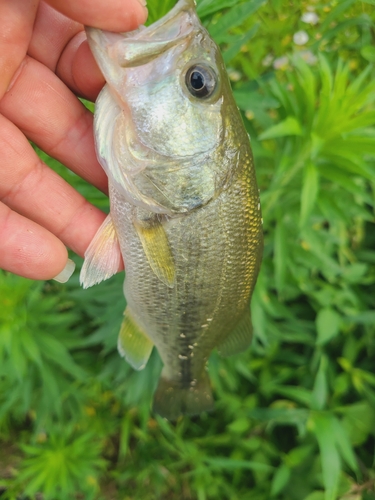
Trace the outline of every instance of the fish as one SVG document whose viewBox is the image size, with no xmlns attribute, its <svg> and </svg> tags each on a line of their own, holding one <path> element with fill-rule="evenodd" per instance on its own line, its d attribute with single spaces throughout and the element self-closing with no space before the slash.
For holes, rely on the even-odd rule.
<svg viewBox="0 0 375 500">
<path fill-rule="evenodd" d="M 251 344 L 252 332 L 250 302 L 260 267 L 263 245 L 262 219 L 260 201 L 249 138 L 234 98 L 220 50 L 200 21 L 194 0 L 180 0 L 164 17 L 149 26 L 125 33 L 113 33 L 90 27 L 85 28 L 89 45 L 106 82 L 96 102 L 94 118 L 94 132 L 97 157 L 108 177 L 110 212 L 86 251 L 80 279 L 86 289 L 118 272 L 121 252 L 126 270 L 124 285 L 126 307 L 118 339 L 118 351 L 135 370 L 143 370 L 155 345 L 164 366 L 154 396 L 153 411 L 172 421 L 184 414 L 195 415 L 214 409 L 214 402 L 207 366 L 210 353 L 216 348 L 221 355 L 228 356 L 244 351 Z"/>
</svg>

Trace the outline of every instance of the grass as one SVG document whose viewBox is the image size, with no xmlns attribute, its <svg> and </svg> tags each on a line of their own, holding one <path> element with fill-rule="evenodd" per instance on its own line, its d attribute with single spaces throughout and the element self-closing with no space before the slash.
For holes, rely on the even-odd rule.
<svg viewBox="0 0 375 500">
<path fill-rule="evenodd" d="M 197 8 L 206 27 L 222 47 L 238 104 L 252 140 L 264 217 L 265 250 L 263 263 L 253 302 L 254 340 L 250 351 L 225 360 L 213 353 L 209 368 L 216 399 L 216 412 L 198 417 L 181 419 L 174 425 L 150 413 L 150 403 L 161 363 L 155 352 L 144 372 L 135 372 L 116 354 L 116 339 L 124 305 L 121 275 L 86 292 L 78 287 L 78 273 L 82 261 L 75 257 L 78 270 L 69 284 L 36 283 L 4 273 L 0 274 L 0 480 L 1 498 L 90 499 L 140 499 L 337 500 L 375 500 L 374 446 L 375 442 L 375 376 L 373 372 L 375 347 L 374 196 L 375 161 L 374 17 L 372 1 L 308 2 L 267 1 L 201 0 Z M 107 209 L 107 200 L 40 151 L 42 158 L 99 207 Z M 150 22 L 167 12 L 174 2 L 149 0 Z M 303 30 L 309 39 L 302 45 L 295 44 L 295 34 Z M 302 21 L 305 12 L 317 13 L 316 25 Z"/>
</svg>

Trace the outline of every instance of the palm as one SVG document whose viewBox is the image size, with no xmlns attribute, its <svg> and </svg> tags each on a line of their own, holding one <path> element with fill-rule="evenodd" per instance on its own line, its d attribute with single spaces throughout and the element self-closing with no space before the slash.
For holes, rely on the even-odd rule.
<svg viewBox="0 0 375 500">
<path fill-rule="evenodd" d="M 0 6 L 0 15 L 3 25 L 0 43 L 0 148 L 2 152 L 0 171 L 0 267 L 29 278 L 46 279 L 58 274 L 67 262 L 66 245 L 81 256 L 106 215 L 94 207 L 39 159 L 28 141 L 33 141 L 42 149 L 101 190 L 106 192 L 107 184 L 106 177 L 96 159 L 92 130 L 92 115 L 75 96 L 79 95 L 91 100 L 95 99 L 104 81 L 88 49 L 82 25 L 62 15 L 47 3 L 24 0 L 5 0 Z M 85 1 L 50 0 L 56 7 L 83 22 L 114 30 L 134 29 L 145 18 L 145 13 L 136 0 L 129 0 L 127 10 L 123 1 L 90 2 L 91 8 L 85 10 Z M 113 14 L 120 4 L 123 17 Z"/>
</svg>

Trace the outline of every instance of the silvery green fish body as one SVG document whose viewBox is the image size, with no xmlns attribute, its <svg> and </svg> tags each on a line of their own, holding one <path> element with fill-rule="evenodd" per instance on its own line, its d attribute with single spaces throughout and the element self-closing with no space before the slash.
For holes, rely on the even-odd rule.
<svg viewBox="0 0 375 500">
<path fill-rule="evenodd" d="M 117 270 L 116 243 L 118 239 L 126 269 L 124 289 L 127 305 L 119 339 L 119 351 L 137 370 L 144 367 L 154 344 L 161 356 L 164 366 L 154 402 L 155 410 L 172 420 L 182 413 L 194 414 L 212 407 L 212 395 L 205 367 L 212 349 L 216 347 L 224 356 L 245 350 L 251 339 L 250 300 L 259 269 L 262 249 L 262 224 L 258 191 L 249 140 L 234 100 L 219 50 L 197 18 L 193 0 L 181 0 L 164 18 L 149 27 L 120 35 L 87 28 L 90 46 L 107 82 L 97 101 L 95 116 L 95 134 L 98 157 L 109 178 L 111 213 L 88 250 L 81 278 L 85 287 L 106 278 Z"/>
</svg>

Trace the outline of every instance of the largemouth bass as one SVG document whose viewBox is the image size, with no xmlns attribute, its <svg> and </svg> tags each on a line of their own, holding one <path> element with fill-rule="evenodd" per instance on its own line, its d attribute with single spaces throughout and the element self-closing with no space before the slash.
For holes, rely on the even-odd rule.
<svg viewBox="0 0 375 500">
<path fill-rule="evenodd" d="M 119 270 L 118 243 L 127 269 L 124 290 L 127 306 L 118 341 L 119 352 L 137 370 L 144 368 L 155 344 L 164 365 L 154 400 L 154 411 L 170 419 L 176 419 L 181 413 L 196 414 L 213 407 L 213 399 L 206 368 L 209 355 L 215 347 L 225 356 L 241 352 L 250 345 L 252 330 L 250 312 L 250 301 L 259 270 L 263 245 L 260 203 L 249 140 L 233 96 L 220 51 L 197 17 L 194 0 L 181 0 L 166 16 L 152 25 L 129 33 L 117 34 L 90 28 L 86 30 L 90 47 L 107 83 L 98 97 L 95 114 L 95 137 L 98 158 L 109 178 L 110 213 L 87 250 L 81 276 L 82 286 L 87 287 L 106 279 Z"/>
</svg>

